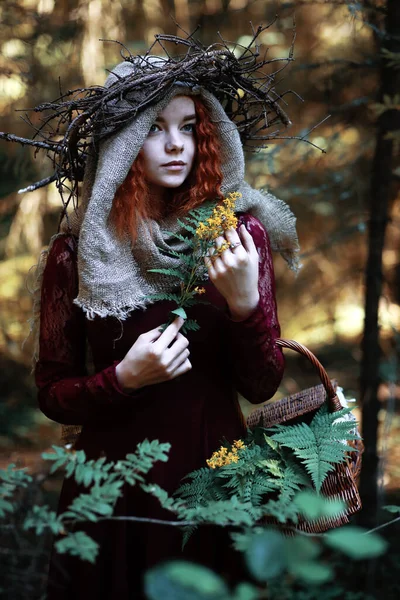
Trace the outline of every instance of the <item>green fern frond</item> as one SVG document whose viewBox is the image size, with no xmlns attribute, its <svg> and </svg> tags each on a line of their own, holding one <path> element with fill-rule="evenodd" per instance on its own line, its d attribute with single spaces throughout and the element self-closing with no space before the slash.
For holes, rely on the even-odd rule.
<svg viewBox="0 0 400 600">
<path fill-rule="evenodd" d="M 180 271 L 176 269 L 150 269 L 148 270 L 149 272 L 158 273 L 162 274 L 176 277 L 181 280 L 184 281 L 186 280 L 185 274 Z"/>
<path fill-rule="evenodd" d="M 251 502 L 255 507 L 260 507 L 265 500 L 268 495 L 275 492 L 279 489 L 277 483 L 271 478 L 267 478 L 264 476 L 260 476 L 255 479 L 252 487 L 251 496 Z"/>
<path fill-rule="evenodd" d="M 205 506 L 197 506 L 186 511 L 185 520 L 195 520 L 198 522 L 205 522 L 223 525 L 230 525 L 228 524 L 252 526 L 261 515 L 261 511 L 252 506 L 250 502 L 244 503 L 240 502 L 236 496 L 234 496 L 228 500 L 210 502 Z"/>
<path fill-rule="evenodd" d="M 25 468 L 20 469 L 16 469 L 14 464 L 9 464 L 6 469 L 0 469 L 0 518 L 5 517 L 7 513 L 13 513 L 17 505 L 12 503 L 10 500 L 19 488 L 26 488 L 32 480 L 31 476 L 27 474 Z"/>
<path fill-rule="evenodd" d="M 30 530 L 34 529 L 36 534 L 40 535 L 48 528 L 52 531 L 53 535 L 59 535 L 64 529 L 61 517 L 54 511 L 50 510 L 48 506 L 41 506 L 35 505 L 28 514 L 23 524 L 23 530 Z"/>
<path fill-rule="evenodd" d="M 195 244 L 195 242 L 193 236 L 188 237 L 178 233 L 167 231 L 164 232 L 170 236 L 170 237 L 178 239 L 188 246 L 192 248 Z M 180 255 L 180 253 L 171 249 L 172 248 L 168 248 L 168 252 L 169 251 L 172 252 L 176 252 L 176 254 Z M 167 249 L 161 248 L 160 247 L 160 251 L 164 253 Z"/>
<path fill-rule="evenodd" d="M 300 490 L 311 486 L 311 482 L 306 473 L 300 465 L 292 461 L 287 461 L 283 472 L 283 476 L 280 480 L 280 489 L 279 491 L 282 501 L 291 501 L 297 492 Z"/>
<path fill-rule="evenodd" d="M 73 500 L 72 504 L 68 508 L 63 514 L 63 518 L 67 519 L 71 518 L 77 521 L 87 521 L 96 522 L 101 517 L 111 516 L 117 499 L 122 496 L 122 487 L 124 482 L 122 480 L 111 483 L 108 482 L 100 486 L 95 484 L 88 494 L 81 494 Z"/>
<path fill-rule="evenodd" d="M 264 433 L 264 438 L 265 442 L 269 445 L 272 450 L 278 450 L 279 446 L 277 442 L 275 441 L 270 437 L 265 434 Z"/>
<path fill-rule="evenodd" d="M 171 301 L 175 302 L 179 305 L 180 299 L 180 298 L 179 294 L 164 292 L 166 293 L 160 292 L 162 293 L 157 293 L 149 295 L 148 298 L 155 301 Z"/>
<path fill-rule="evenodd" d="M 78 532 L 69 533 L 66 537 L 56 541 L 55 546 L 58 553 L 66 553 L 78 557 L 82 560 L 86 560 L 92 564 L 95 564 L 99 549 L 99 544 L 89 537 L 86 533 L 78 531 Z"/>
<path fill-rule="evenodd" d="M 275 518 L 278 522 L 283 523 L 291 522 L 295 524 L 298 522 L 298 509 L 294 503 L 286 497 L 281 496 L 280 495 L 278 499 L 271 499 L 265 504 L 260 507 L 262 511 L 263 516 Z"/>
<path fill-rule="evenodd" d="M 348 421 L 336 423 L 336 419 L 349 413 L 350 409 L 344 409 L 335 413 L 330 413 L 323 407 L 316 414 L 309 425 L 302 423 L 290 426 L 286 425 L 277 425 L 271 430 L 278 432 L 271 436 L 274 441 L 291 449 L 298 458 L 302 461 L 314 484 L 315 488 L 319 493 L 324 480 L 329 472 L 333 470 L 335 464 L 345 461 L 349 448 L 342 440 L 347 439 L 355 439 L 359 437 L 354 432 L 354 421 Z"/>
<path fill-rule="evenodd" d="M 114 462 L 110 461 L 105 464 L 106 457 L 102 457 L 97 460 L 90 460 L 80 464 L 76 464 L 74 471 L 74 477 L 76 482 L 88 488 L 93 483 L 99 484 L 109 478 L 109 472 L 114 466 Z M 73 473 L 73 463 L 69 463 L 66 473 L 66 477 L 70 477 Z"/>
<path fill-rule="evenodd" d="M 209 490 L 215 477 L 213 470 L 206 468 L 202 468 L 191 473 L 186 476 L 183 481 L 185 481 L 174 493 L 174 495 L 182 499 L 186 502 L 188 507 L 193 507 L 202 504 L 205 499 L 209 497 Z M 186 481 L 188 479 L 191 481 Z"/>
<path fill-rule="evenodd" d="M 162 488 L 155 484 L 141 484 L 141 488 L 146 492 L 158 499 L 162 507 L 163 508 L 171 512 L 173 512 L 179 515 L 181 514 L 185 514 L 186 508 L 182 499 L 175 499 L 169 496 L 167 492 Z"/>
<path fill-rule="evenodd" d="M 281 461 L 277 459 L 268 459 L 263 461 L 263 466 L 264 466 L 269 470 L 272 475 L 278 478 L 282 478 L 283 476 Z"/>
<path fill-rule="evenodd" d="M 184 323 L 181 328 L 181 332 L 184 334 L 188 332 L 189 331 L 198 331 L 200 328 L 197 321 L 192 319 L 186 319 Z"/>
<path fill-rule="evenodd" d="M 196 230 L 197 228 L 190 225 L 189 223 L 192 222 L 195 226 L 197 222 L 196 219 L 193 219 L 189 217 L 186 217 L 184 222 L 183 220 L 177 219 L 178 224 L 187 231 L 188 231 L 194 235 L 196 234 Z"/>
</svg>

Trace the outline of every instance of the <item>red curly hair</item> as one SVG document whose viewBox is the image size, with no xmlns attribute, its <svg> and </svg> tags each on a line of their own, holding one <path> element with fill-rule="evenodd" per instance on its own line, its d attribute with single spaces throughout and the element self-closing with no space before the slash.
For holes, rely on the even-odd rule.
<svg viewBox="0 0 400 600">
<path fill-rule="evenodd" d="M 221 150 L 216 127 L 212 121 L 209 112 L 202 101 L 198 96 L 192 96 L 197 118 L 195 129 L 197 148 L 196 156 L 192 172 L 182 186 L 175 190 L 166 190 L 167 197 L 161 206 L 154 201 L 149 194 L 149 189 L 145 178 L 143 157 L 140 151 L 126 178 L 117 190 L 113 202 L 110 214 L 110 221 L 114 226 L 118 236 L 123 237 L 127 232 L 134 243 L 136 239 L 138 225 L 141 219 L 151 219 L 158 220 L 162 217 L 168 215 L 182 216 L 189 211 L 207 200 L 223 199 L 223 195 L 220 190 L 222 181 L 221 160 Z"/>
</svg>

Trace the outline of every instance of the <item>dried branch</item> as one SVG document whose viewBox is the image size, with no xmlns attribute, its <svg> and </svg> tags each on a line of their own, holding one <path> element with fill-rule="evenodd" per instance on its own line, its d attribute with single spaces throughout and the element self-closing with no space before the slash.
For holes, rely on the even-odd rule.
<svg viewBox="0 0 400 600">
<path fill-rule="evenodd" d="M 60 85 L 60 95 L 55 101 L 43 103 L 32 109 L 24 109 L 25 115 L 30 111 L 44 115 L 39 124 L 35 118 L 34 135 L 31 140 L 0 132 L 0 139 L 33 146 L 38 150 L 45 150 L 53 165 L 54 174 L 20 191 L 31 191 L 55 181 L 63 199 L 65 213 L 71 199 L 77 197 L 78 183 L 82 180 L 88 153 L 95 151 L 98 141 L 117 132 L 141 111 L 160 101 L 177 82 L 186 84 L 190 87 L 200 86 L 208 90 L 222 103 L 229 118 L 236 123 L 243 143 L 246 147 L 253 140 L 259 142 L 261 147 L 265 147 L 268 140 L 277 139 L 276 125 L 280 123 L 286 127 L 291 124 L 288 114 L 281 106 L 284 94 L 278 94 L 273 87 L 277 74 L 293 60 L 294 33 L 288 56 L 281 59 L 263 57 L 260 61 L 260 35 L 275 22 L 276 18 L 266 26 L 252 27 L 252 42 L 243 47 L 223 39 L 207 47 L 194 38 L 194 33 L 184 32 L 185 37 L 163 34 L 156 35 L 154 42 L 139 62 L 122 43 L 115 40 L 103 40 L 119 44 L 122 59 L 137 66 L 127 77 L 116 77 L 116 81 L 109 87 L 95 86 L 70 90 L 63 93 Z M 151 60 L 152 55 L 160 56 L 160 61 Z M 26 115 L 24 120 L 33 127 L 31 120 Z M 263 136 L 257 135 L 262 130 Z"/>
</svg>

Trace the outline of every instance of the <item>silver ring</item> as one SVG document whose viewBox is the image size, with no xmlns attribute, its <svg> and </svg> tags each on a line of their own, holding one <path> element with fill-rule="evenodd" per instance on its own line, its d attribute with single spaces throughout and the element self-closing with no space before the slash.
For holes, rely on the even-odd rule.
<svg viewBox="0 0 400 600">
<path fill-rule="evenodd" d="M 231 243 L 229 246 L 230 249 L 233 250 L 237 247 L 241 245 L 241 243 L 239 242 L 235 242 L 237 243 Z"/>
</svg>

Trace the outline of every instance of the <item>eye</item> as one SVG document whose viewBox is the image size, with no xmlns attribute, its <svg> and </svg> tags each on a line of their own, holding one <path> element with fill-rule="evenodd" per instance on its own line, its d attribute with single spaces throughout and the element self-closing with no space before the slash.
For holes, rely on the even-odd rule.
<svg viewBox="0 0 400 600">
<path fill-rule="evenodd" d="M 182 127 L 182 131 L 190 133 L 194 133 L 195 129 L 195 123 L 189 123 L 187 124 L 186 124 Z"/>
<path fill-rule="evenodd" d="M 150 135 L 152 133 L 153 133 L 157 132 L 159 129 L 160 131 L 160 129 L 159 125 L 155 124 L 152 124 L 149 130 Z"/>
</svg>

